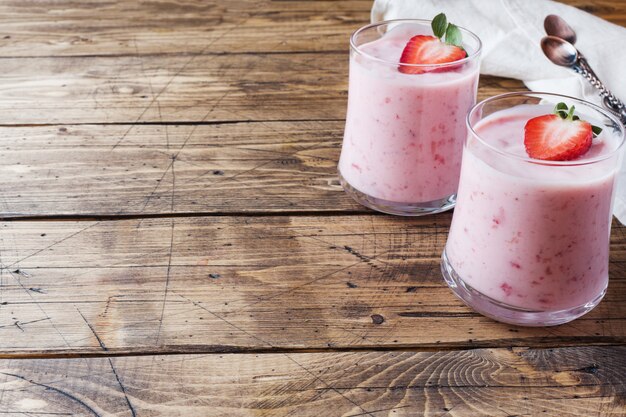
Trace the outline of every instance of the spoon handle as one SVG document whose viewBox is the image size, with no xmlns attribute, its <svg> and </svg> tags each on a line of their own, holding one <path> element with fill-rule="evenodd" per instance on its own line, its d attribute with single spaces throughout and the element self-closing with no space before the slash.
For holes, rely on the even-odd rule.
<svg viewBox="0 0 626 417">
<path fill-rule="evenodd" d="M 622 123 L 626 124 L 626 107 L 622 101 L 618 98 L 605 86 L 592 69 L 585 58 L 581 54 L 573 68 L 575 71 L 583 76 L 594 87 L 599 90 L 599 94 L 603 99 L 605 106 L 619 115 L 621 119 Z"/>
</svg>

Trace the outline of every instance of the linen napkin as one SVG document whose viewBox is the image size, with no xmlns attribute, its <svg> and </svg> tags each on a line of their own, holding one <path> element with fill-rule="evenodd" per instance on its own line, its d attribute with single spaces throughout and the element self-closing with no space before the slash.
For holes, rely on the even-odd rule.
<svg viewBox="0 0 626 417">
<path fill-rule="evenodd" d="M 404 18 L 421 18 L 430 19 L 441 12 L 445 13 L 449 21 L 466 28 L 477 34 L 483 43 L 481 73 L 522 80 L 529 90 L 558 93 L 585 99 L 600 105 L 601 101 L 599 95 L 582 77 L 570 70 L 552 64 L 543 54 L 540 47 L 540 40 L 545 34 L 542 21 L 548 14 L 555 14 L 565 19 L 577 34 L 576 48 L 583 53 L 598 76 L 615 95 L 626 102 L 626 29 L 608 22 L 574 7 L 548 0 L 375 0 L 371 13 L 372 22 Z M 626 224 L 626 158 L 624 158 L 618 181 L 614 213 L 622 224 Z"/>
</svg>

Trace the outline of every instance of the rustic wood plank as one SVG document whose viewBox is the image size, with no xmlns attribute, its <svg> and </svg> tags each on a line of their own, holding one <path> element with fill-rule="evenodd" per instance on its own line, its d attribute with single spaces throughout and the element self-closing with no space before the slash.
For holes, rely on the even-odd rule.
<svg viewBox="0 0 626 417">
<path fill-rule="evenodd" d="M 353 202 L 341 189 L 336 173 L 344 127 L 343 121 L 295 121 L 291 122 L 247 122 L 203 125 L 64 125 L 7 127 L 0 129 L 0 187 L 3 191 L 0 206 L 2 217 L 94 215 L 143 215 L 181 213 L 312 212 L 367 212 L 365 208 Z"/>
<path fill-rule="evenodd" d="M 274 56 L 242 55 L 178 57 L 123 57 L 114 59 L 94 58 L 41 59 L 35 60 L 12 59 L 4 60 L 5 74 L 1 81 L 0 122 L 7 124 L 26 123 L 121 122 L 204 121 L 208 120 L 333 119 L 343 118 L 345 98 L 340 92 L 346 89 L 346 65 L 332 66 L 338 61 L 345 61 L 337 55 L 297 55 Z M 320 90 L 319 86 L 326 86 L 327 90 Z M 33 79 L 42 79 L 37 83 L 33 83 Z"/>
<path fill-rule="evenodd" d="M 467 351 L 407 353 L 388 352 L 283 354 L 191 355 L 0 361 L 0 414 L 41 416 L 54 415 L 183 416 L 371 416 L 532 416 L 574 417 L 583 416 L 624 416 L 626 408 L 626 347 L 540 349 L 480 349 Z"/>
<path fill-rule="evenodd" d="M 3 191 L 0 207 L 3 217 L 71 215 L 107 215 L 185 213 L 291 212 L 296 211 L 364 211 L 363 207 L 356 204 L 342 192 L 335 174 L 343 135 L 344 121 L 312 121 L 300 120 L 289 122 L 250 122 L 198 125 L 153 125 L 140 123 L 132 125 L 60 125 L 3 127 L 0 131 L 0 187 Z M 515 89 L 516 81 L 485 77 L 481 82 L 481 96 L 504 89 Z M 343 118 L 345 104 L 343 100 L 335 105 Z M 160 108 L 156 103 L 145 114 L 158 113 Z M 176 192 L 172 203 L 174 179 L 172 167 L 176 176 Z M 65 117 L 63 110 L 58 110 L 59 117 Z M 109 107 L 102 107 L 103 112 L 111 111 Z"/>
<path fill-rule="evenodd" d="M 351 10 L 354 2 L 343 2 L 332 7 L 304 1 L 305 10 L 285 2 L 270 8 L 271 2 L 250 0 L 226 3 L 184 2 L 142 2 L 140 6 L 126 2 L 55 2 L 51 4 L 10 2 L 4 6 L 17 34 L 2 35 L 6 57 L 20 57 L 20 51 L 42 55 L 39 59 L 3 58 L 3 75 L 0 86 L 0 124 L 111 122 L 233 120 L 294 118 L 298 119 L 341 118 L 345 108 L 346 63 L 342 62 L 338 73 L 336 61 L 347 61 L 347 36 L 356 26 L 346 28 L 348 19 L 340 13 Z M 319 37 L 341 39 L 340 52 L 327 56 L 318 54 L 322 42 L 311 42 Z M 125 39 L 110 40 L 104 35 L 104 46 L 96 41 L 100 25 Z M 40 36 L 34 35 L 28 28 L 34 14 L 36 24 L 42 18 L 45 22 Z M 159 36 L 147 36 L 147 46 L 141 41 L 143 25 L 149 25 Z M 313 52 L 309 54 L 267 55 L 271 51 L 282 52 L 294 50 Z M 361 1 L 359 23 L 365 18 L 369 3 Z M 145 52 L 162 54 L 162 48 L 175 56 L 141 56 Z M 203 36 L 180 29 L 196 27 L 190 21 L 195 22 Z M 53 38 L 55 30 L 65 31 L 60 40 Z M 270 20 L 257 21 L 256 14 L 265 14 Z M 303 30 L 302 23 L 309 20 L 312 30 Z M 328 21 L 333 29 L 327 31 L 321 21 Z M 19 51 L 10 51 L 10 45 L 16 45 Z M 329 45 L 337 52 L 337 41 Z M 67 52 L 79 57 L 62 57 Z M 121 52 L 110 45 L 126 48 Z M 228 39 L 240 45 L 228 45 Z M 323 81 L 326 91 L 318 88 Z M 329 101 L 337 105 L 326 108 Z M 162 20 L 165 9 L 168 17 Z M 311 109 L 304 103 L 311 101 Z M 272 30 L 280 32 L 273 37 Z M 292 77 L 283 77 L 287 71 Z"/>
<path fill-rule="evenodd" d="M 0 187 L 3 191 L 0 201 L 0 210 L 4 217 L 59 215 L 141 215 L 171 213 L 212 213 L 322 211 L 366 211 L 344 193 L 337 180 L 336 169 L 343 132 L 343 122 L 302 122 L 242 123 L 193 126 L 187 125 L 159 126 L 95 125 L 0 128 Z"/>
<path fill-rule="evenodd" d="M 439 269 L 439 259 L 446 237 L 450 214 L 418 219 L 401 219 L 384 216 L 287 217 L 283 216 L 170 218 L 105 221 L 70 221 L 6 222 L 2 224 L 0 302 L 0 353 L 11 356 L 29 353 L 108 353 L 301 349 L 465 347 L 546 346 L 550 345 L 626 343 L 626 228 L 615 225 L 611 247 L 610 288 L 605 300 L 592 313 L 570 324 L 554 328 L 523 329 L 497 323 L 465 308 L 444 285 Z"/>
<path fill-rule="evenodd" d="M 178 122 L 273 120 L 341 120 L 345 117 L 348 75 L 348 58 L 346 52 L 330 53 L 308 53 L 220 55 L 123 57 L 109 58 L 96 57 L 40 58 L 35 59 L 15 58 L 2 60 L 4 76 L 0 78 L 0 125 L 36 124 Z M 523 88 L 521 82 L 485 76 L 481 83 L 480 97 L 485 97 L 501 92 Z"/>
<path fill-rule="evenodd" d="M 101 56 L 225 53 L 277 53 L 289 51 L 348 51 L 348 35 L 369 20 L 371 0 L 353 0 L 332 2 L 245 0 L 231 0 L 227 2 L 200 0 L 143 1 L 139 3 L 122 1 L 25 1 L 11 0 L 0 3 L 0 57 L 28 57 L 96 55 Z"/>
<path fill-rule="evenodd" d="M 626 26 L 626 9 L 623 0 L 559 0 L 559 1 L 581 9 L 611 22 L 622 26 Z"/>
<path fill-rule="evenodd" d="M 247 52 L 268 53 L 292 51 L 347 51 L 349 34 L 368 21 L 372 0 L 322 1 L 304 1 L 230 0 L 226 2 L 199 0 L 144 1 L 137 3 L 118 1 L 27 1 L 11 0 L 0 3 L 0 57 L 29 57 L 93 55 L 106 56 L 164 54 L 237 53 Z M 587 0 L 569 0 L 565 2 L 618 24 L 626 26 L 626 13 L 620 0 L 591 1 Z"/>
<path fill-rule="evenodd" d="M 330 54 L 242 55 L 102 58 L 98 57 L 25 59 L 21 58 L 3 60 L 3 76 L 0 80 L 0 124 L 100 123 L 125 122 L 123 123 L 182 121 L 313 119 L 341 119 L 345 111 L 345 91 L 347 83 L 347 55 L 343 54 Z"/>
</svg>

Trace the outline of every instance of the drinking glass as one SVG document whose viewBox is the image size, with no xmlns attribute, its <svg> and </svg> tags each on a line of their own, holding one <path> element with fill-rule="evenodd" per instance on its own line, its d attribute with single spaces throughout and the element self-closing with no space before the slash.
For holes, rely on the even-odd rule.
<svg viewBox="0 0 626 417">
<path fill-rule="evenodd" d="M 465 143 L 458 197 L 446 246 L 442 258 L 442 272 L 447 283 L 457 296 L 476 311 L 500 321 L 519 325 L 536 326 L 556 325 L 570 321 L 593 309 L 602 299 L 608 286 L 609 243 L 616 178 L 621 162 L 624 128 L 613 114 L 591 103 L 569 97 L 544 93 L 510 93 L 490 98 L 478 104 L 470 111 L 467 120 L 469 134 Z M 550 112 L 559 101 L 576 107 L 576 115 L 603 129 L 586 155 L 570 161 L 546 161 L 527 157 L 523 147 L 523 126 L 529 118 Z"/>
<path fill-rule="evenodd" d="M 419 34 L 432 35 L 431 21 L 406 19 L 380 22 L 360 28 L 351 36 L 348 108 L 342 149 L 338 169 L 341 183 L 346 192 L 358 202 L 373 209 L 391 214 L 411 216 L 422 215 L 444 211 L 454 206 L 458 184 L 463 144 L 466 134 L 465 117 L 476 101 L 479 72 L 481 45 L 479 38 L 468 30 L 461 28 L 464 48 L 469 56 L 456 62 L 435 65 L 401 64 L 400 57 L 404 47 L 411 37 Z M 400 67 L 415 67 L 428 72 L 418 74 L 408 74 L 400 71 Z"/>
</svg>

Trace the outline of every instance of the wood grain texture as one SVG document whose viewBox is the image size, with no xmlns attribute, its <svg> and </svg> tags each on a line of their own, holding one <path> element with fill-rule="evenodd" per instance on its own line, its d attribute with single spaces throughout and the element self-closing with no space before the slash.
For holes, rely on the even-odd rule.
<svg viewBox="0 0 626 417">
<path fill-rule="evenodd" d="M 345 116 L 348 79 L 348 60 L 347 51 L 322 53 L 308 53 L 262 54 L 171 56 L 149 56 L 42 58 L 35 59 L 17 58 L 2 59 L 3 76 L 0 80 L 0 125 L 91 123 L 95 124 L 124 123 L 133 124 L 148 123 L 291 120 L 343 120 Z M 480 99 L 501 92 L 523 88 L 521 82 L 485 76 L 480 85 Z"/>
<path fill-rule="evenodd" d="M 207 125 L 142 125 L 131 128 L 125 125 L 82 125 L 3 128 L 0 133 L 0 188 L 3 192 L 0 201 L 0 210 L 5 217 L 64 215 L 144 215 L 170 213 L 208 213 L 362 211 L 366 211 L 345 194 L 338 182 L 336 170 L 343 132 L 343 122 L 268 122 Z"/>
<path fill-rule="evenodd" d="M 4 6 L 18 27 L 32 24 L 25 15 L 50 21 L 42 27 L 42 36 L 32 36 L 26 27 L 24 36 L 39 43 L 30 46 L 21 36 L 6 34 L 3 39 L 5 47 L 14 44 L 25 51 L 38 51 L 44 55 L 38 58 L 22 57 L 19 51 L 8 51 L 2 60 L 3 76 L 0 80 L 0 124 L 101 123 L 126 123 L 182 121 L 193 122 L 224 120 L 341 119 L 345 111 L 348 35 L 356 26 L 347 30 L 345 20 L 327 17 L 352 7 L 349 1 L 340 7 L 312 2 L 282 2 L 272 7 L 270 2 L 230 1 L 222 5 L 218 3 L 153 1 L 136 4 L 125 2 L 50 2 L 48 12 L 43 14 L 40 2 L 19 6 L 14 2 Z M 320 21 L 330 20 L 331 32 L 340 35 L 342 47 L 326 54 L 305 45 L 326 44 L 309 40 L 329 35 Z M 97 31 L 100 26 L 127 39 L 111 41 L 117 47 L 125 45 L 123 53 L 107 46 L 109 37 Z M 153 39 L 148 35 L 148 46 L 137 39 L 146 24 L 160 35 Z M 274 17 L 275 21 L 256 23 L 251 18 L 261 12 Z M 154 47 L 168 49 L 171 54 L 143 56 L 142 51 L 154 52 Z M 58 40 L 47 30 L 48 25 L 67 32 Z M 302 30 L 302 22 L 310 19 L 313 31 Z M 187 31 L 199 24 L 203 37 Z M 230 39 L 236 39 L 240 46 L 219 44 Z M 81 56 L 85 43 L 92 52 Z M 366 7 L 361 7 L 360 24 L 365 16 Z M 267 40 L 266 45 L 255 49 L 260 40 Z M 294 41 L 294 46 L 285 47 L 286 39 Z M 94 13 L 94 6 L 102 8 L 102 14 Z M 78 55 L 64 56 L 64 49 Z M 80 35 L 83 27 L 92 35 Z M 296 39 L 306 33 L 304 43 Z M 103 39 L 104 45 L 91 39 Z M 271 35 L 274 29 L 279 29 L 279 34 Z M 324 17 L 317 19 L 321 9 Z"/>
<path fill-rule="evenodd" d="M 131 416 L 292 416 L 397 417 L 420 416 L 452 417 L 471 416 L 530 416 L 573 417 L 597 415 L 608 416 L 624 416 L 626 412 L 626 348 L 622 347 L 539 349 L 485 349 L 432 353 L 385 352 L 292 354 L 185 355 L 43 360 L 17 360 L 0 362 L 0 414 L 40 416 L 54 415 Z"/>
<path fill-rule="evenodd" d="M 120 56 L 125 55 L 161 55 L 253 53 L 348 51 L 348 35 L 369 20 L 372 0 L 320 1 L 293 0 L 287 1 L 255 0 L 230 0 L 226 2 L 206 0 L 180 0 L 131 2 L 91 0 L 87 1 L 63 0 L 59 1 L 9 0 L 0 3 L 0 57 Z M 565 2 L 617 24 L 626 25 L 626 15 L 622 0 L 569 0 Z"/>
<path fill-rule="evenodd" d="M 370 214 L 341 193 L 335 174 L 347 97 L 347 40 L 350 33 L 368 20 L 371 1 L 241 0 L 149 0 L 138 2 L 115 0 L 7 0 L 0 3 L 0 211 L 5 218 L 0 227 L 0 415 L 247 416 L 626 416 L 626 228 L 615 224 L 611 239 L 610 289 L 604 301 L 590 314 L 568 325 L 542 329 L 520 328 L 497 323 L 468 310 L 443 283 L 438 265 L 451 218 L 450 213 L 416 220 Z M 624 26 L 626 11 L 622 0 L 568 0 L 572 4 Z M 482 76 L 478 99 L 523 88 L 521 82 Z"/>
<path fill-rule="evenodd" d="M 348 51 L 348 35 L 369 20 L 371 0 L 323 1 L 303 1 L 231 0 L 226 1 L 192 0 L 143 1 L 139 3 L 120 1 L 80 1 L 69 0 L 53 1 L 11 0 L 0 3 L 0 56 L 29 57 L 153 55 L 173 55 L 299 52 Z"/>
<path fill-rule="evenodd" d="M 347 87 L 347 57 L 345 53 L 331 54 L 239 55 L 150 57 L 117 57 L 43 58 L 35 60 L 21 58 L 3 59 L 3 76 L 0 80 L 0 124 L 101 123 L 124 123 L 177 121 L 190 122 L 236 120 L 331 119 L 342 118 L 345 111 L 345 91 Z"/>
<path fill-rule="evenodd" d="M 445 241 L 450 218 L 449 213 L 422 219 L 400 219 L 387 216 L 331 216 L 323 218 L 302 216 L 208 217 L 95 221 L 9 222 L 2 224 L 0 316 L 0 352 L 5 355 L 82 352 L 97 354 L 151 352 L 220 352 L 253 350 L 379 348 L 452 348 L 462 346 L 525 346 L 584 345 L 626 342 L 626 228 L 615 225 L 611 249 L 610 288 L 605 299 L 593 312 L 570 324 L 553 328 L 523 329 L 497 323 L 474 313 L 457 300 L 443 282 L 438 262 Z"/>
<path fill-rule="evenodd" d="M 184 1 L 149 1 L 138 3 L 118 1 L 98 1 L 76 2 L 71 0 L 40 2 L 11 0 L 0 5 L 0 54 L 3 75 L 0 79 L 0 124 L 108 123 L 181 122 L 263 120 L 342 119 L 345 113 L 348 37 L 351 32 L 367 21 L 371 1 L 356 0 L 336 2 L 245 0 L 224 2 Z M 624 13 L 619 0 L 590 2 L 572 0 L 573 4 L 587 9 L 614 22 L 624 24 Z M 485 77 L 481 86 L 480 98 L 523 88 L 521 83 Z"/>
</svg>

